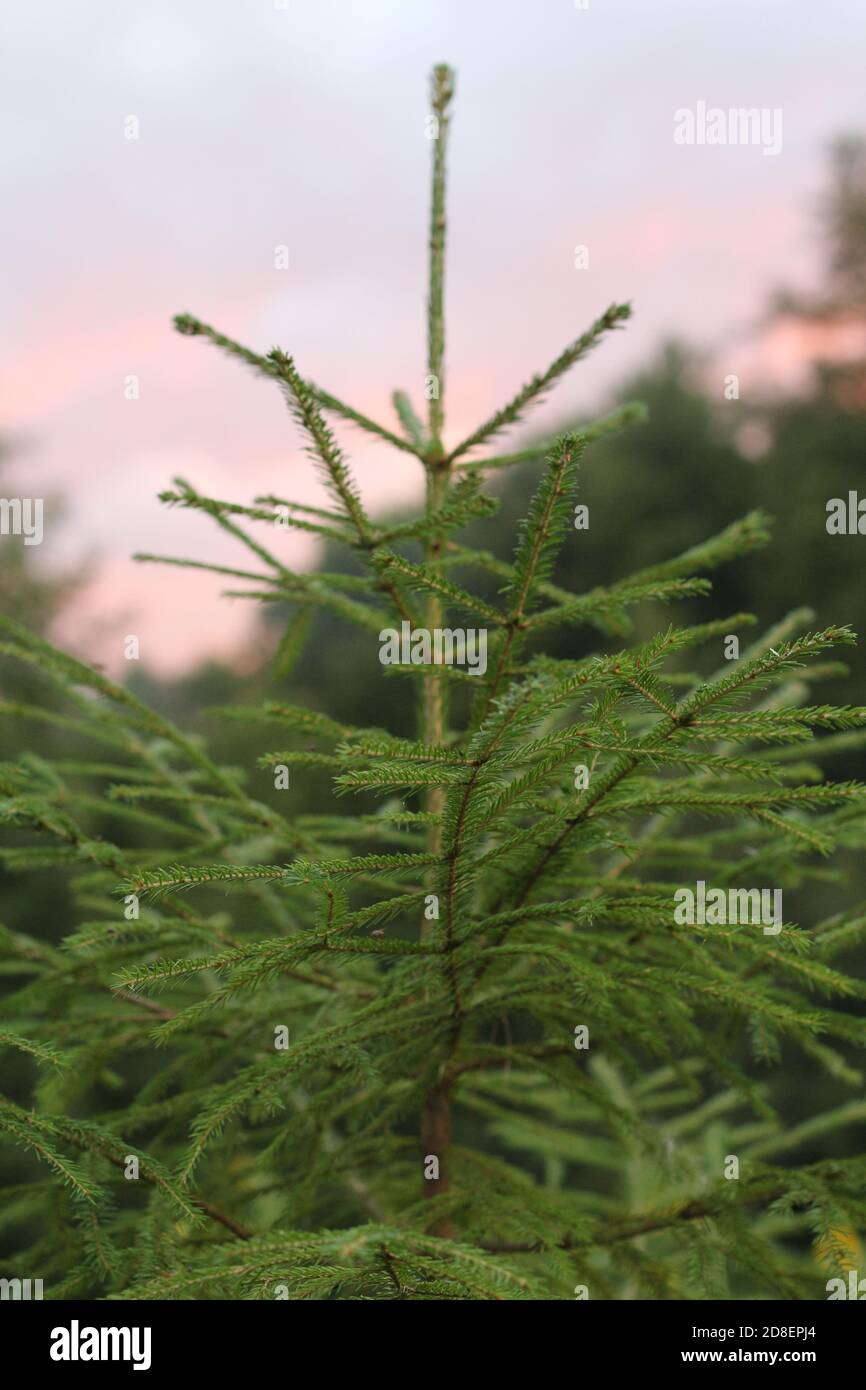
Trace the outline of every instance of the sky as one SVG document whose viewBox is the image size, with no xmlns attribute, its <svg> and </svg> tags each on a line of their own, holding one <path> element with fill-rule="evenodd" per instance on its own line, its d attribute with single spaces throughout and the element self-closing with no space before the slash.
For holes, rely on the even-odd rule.
<svg viewBox="0 0 866 1390">
<path fill-rule="evenodd" d="M 171 316 L 186 310 L 260 352 L 279 345 L 309 378 L 392 427 L 392 389 L 423 398 L 428 183 L 428 70 L 442 60 L 458 69 L 449 158 L 446 386 L 446 443 L 464 436 L 615 301 L 631 300 L 636 316 L 575 371 L 530 421 L 532 429 L 603 408 L 605 395 L 674 335 L 714 352 L 719 374 L 744 371 L 744 392 L 772 365 L 749 352 L 750 337 L 775 286 L 810 286 L 819 274 L 818 209 L 830 140 L 840 132 L 866 129 L 863 0 L 457 0 L 6 0 L 2 22 L 3 187 L 0 376 L 3 440 L 14 449 L 4 495 L 45 497 L 44 537 L 36 563 L 58 570 L 86 559 L 91 578 L 63 616 L 59 637 L 79 654 L 117 671 L 126 634 L 138 635 L 142 659 L 156 676 L 178 674 L 205 656 L 229 657 L 247 639 L 254 616 L 248 603 L 220 598 L 225 583 L 213 575 L 135 564 L 136 549 L 245 566 L 242 550 L 204 517 L 160 504 L 156 495 L 180 474 L 208 494 L 243 502 L 265 492 L 316 505 L 323 493 L 280 391 L 214 348 L 172 331 Z M 420 466 L 351 428 L 337 430 L 371 509 L 378 514 L 421 497 Z M 677 143 L 677 112 L 697 112 L 706 109 L 779 111 L 778 143 Z M 299 569 L 316 560 L 309 539 L 281 531 L 280 558 Z M 576 267 L 576 246 L 587 247 L 589 266 Z"/>
</svg>

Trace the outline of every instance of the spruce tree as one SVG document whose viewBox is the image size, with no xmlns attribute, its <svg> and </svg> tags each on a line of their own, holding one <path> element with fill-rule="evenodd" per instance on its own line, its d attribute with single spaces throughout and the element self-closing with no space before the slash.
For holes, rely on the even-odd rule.
<svg viewBox="0 0 866 1390">
<path fill-rule="evenodd" d="M 701 597 L 710 571 L 765 543 L 767 519 L 752 513 L 699 546 L 612 585 L 574 594 L 556 584 L 557 552 L 580 543 L 579 469 L 593 440 L 639 417 L 637 405 L 539 446 L 497 455 L 490 446 L 631 313 L 615 304 L 460 443 L 445 443 L 445 176 L 454 74 L 443 65 L 433 70 L 426 419 L 397 391 L 394 426 L 381 425 L 314 384 L 281 349 L 262 356 L 185 313 L 175 327 L 236 356 L 283 393 L 329 494 L 321 508 L 269 496 L 238 502 L 210 497 L 179 479 L 163 500 L 207 513 L 251 555 L 237 569 L 150 555 L 140 559 L 213 570 L 290 613 L 275 661 L 285 680 L 326 609 L 398 658 L 381 668 L 417 710 L 416 737 L 346 723 L 278 699 L 221 713 L 261 731 L 259 766 L 232 768 L 196 731 L 183 731 L 125 687 L 5 618 L 1 654 L 39 674 L 45 701 L 2 707 L 29 731 L 29 749 L 0 771 L 8 869 L 63 874 L 76 920 L 59 942 L 46 921 L 3 933 L 7 995 L 0 1043 L 33 1059 L 30 1094 L 1 1101 L 2 1135 L 33 1154 L 33 1169 L 3 1195 L 7 1230 L 28 1232 L 16 1264 L 45 1281 L 46 1297 L 419 1300 L 824 1297 L 827 1278 L 846 1274 L 865 1208 L 862 1158 L 795 1160 L 807 1144 L 826 1146 L 866 1117 L 855 1053 L 864 1045 L 863 986 L 838 963 L 866 934 L 866 903 L 805 923 L 729 912 L 718 904 L 840 879 L 827 856 L 864 845 L 864 787 L 826 777 L 824 761 L 863 743 L 866 709 L 817 703 L 811 685 L 839 668 L 828 653 L 855 641 L 848 625 L 809 631 L 810 613 L 798 608 L 732 658 L 725 644 L 756 621 L 747 614 L 665 627 L 648 642 L 630 638 L 630 609 Z M 378 521 L 368 512 L 329 417 L 385 440 L 427 479 L 423 511 L 412 519 Z M 496 510 L 485 479 L 526 458 L 538 458 L 538 486 L 509 558 L 462 545 L 461 530 Z M 792 1127 L 773 1104 L 773 1075 L 797 1065 L 824 1069 L 833 1104 Z M 341 544 L 364 572 L 293 572 L 279 553 L 292 528 Z M 320 768 L 333 779 L 327 810 L 293 815 L 292 788 Z M 40 754 L 40 730 L 66 730 L 81 751 L 73 762 Z M 551 656 L 544 639 L 577 630 L 592 637 L 585 655 Z M 707 906 L 684 921 L 686 889 Z"/>
</svg>

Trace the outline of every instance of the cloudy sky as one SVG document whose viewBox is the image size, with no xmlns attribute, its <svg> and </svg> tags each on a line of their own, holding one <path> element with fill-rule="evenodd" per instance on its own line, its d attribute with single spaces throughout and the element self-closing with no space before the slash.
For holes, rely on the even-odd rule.
<svg viewBox="0 0 866 1390">
<path fill-rule="evenodd" d="M 313 380 L 390 424 L 392 388 L 422 395 L 428 161 L 426 76 L 433 62 L 447 61 L 458 69 L 449 206 L 447 437 L 456 441 L 616 299 L 633 300 L 636 319 L 572 375 L 533 423 L 603 405 L 605 392 L 673 333 L 718 349 L 731 371 L 772 286 L 811 284 L 817 271 L 816 214 L 828 141 L 840 131 L 866 128 L 863 0 L 591 0 L 390 0 L 5 0 L 2 43 L 3 166 L 2 389 L 4 434 L 15 442 L 14 488 L 19 495 L 66 494 L 66 520 L 49 507 L 39 562 L 52 566 L 89 554 L 94 578 L 65 620 L 63 637 L 90 658 L 116 668 L 123 634 L 139 633 L 151 669 L 164 674 L 237 644 L 251 618 L 243 603 L 221 601 L 219 579 L 135 565 L 134 549 L 240 562 L 232 544 L 194 514 L 163 509 L 155 494 L 180 472 L 206 492 L 243 501 L 268 490 L 306 503 L 319 500 L 318 487 L 279 392 L 201 342 L 173 334 L 170 317 L 185 309 L 262 351 L 278 343 Z M 674 113 L 699 104 L 781 110 L 783 147 L 682 145 L 674 141 Z M 351 430 L 341 435 L 374 510 L 412 499 L 421 489 L 413 463 Z M 310 547 L 289 535 L 281 551 L 289 565 L 310 564 Z M 589 247 L 589 269 L 575 270 L 575 246 Z M 274 266 L 277 246 L 288 246 L 288 270 Z M 128 377 L 138 378 L 139 399 L 125 398 Z"/>
</svg>

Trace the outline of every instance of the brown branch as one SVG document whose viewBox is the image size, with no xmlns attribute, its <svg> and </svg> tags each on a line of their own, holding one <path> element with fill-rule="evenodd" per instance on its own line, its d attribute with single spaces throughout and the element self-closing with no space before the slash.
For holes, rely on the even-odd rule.
<svg viewBox="0 0 866 1390">
<path fill-rule="evenodd" d="M 253 1234 L 231 1218 L 227 1216 L 203 1198 L 190 1194 L 189 1199 L 192 1204 L 223 1226 L 239 1239 L 249 1239 Z M 124 1172 L 126 1164 L 123 1159 L 117 1158 L 101 1149 L 97 1149 L 96 1152 L 114 1166 Z M 70 1133 L 68 1140 L 80 1148 L 86 1149 L 84 1142 Z M 142 1174 L 145 1180 L 156 1183 L 156 1179 L 150 1177 L 146 1174 Z"/>
<path fill-rule="evenodd" d="M 726 1209 L 739 1211 L 743 1208 L 772 1202 L 785 1194 L 799 1175 L 792 1171 L 789 1182 L 773 1174 L 756 1181 L 753 1187 L 740 1196 L 736 1206 L 732 1207 L 729 1196 L 725 1193 L 692 1199 L 676 1207 L 644 1213 L 607 1229 L 604 1233 L 584 1238 L 565 1237 L 556 1243 L 555 1248 L 567 1250 L 605 1246 L 674 1227 L 682 1222 L 692 1222 L 717 1216 Z M 491 1253 L 540 1253 L 544 1248 L 543 1243 L 514 1243 L 483 1241 L 481 1247 Z M 827 1179 L 838 1178 L 845 1171 L 839 1162 L 812 1165 L 804 1171 L 814 1176 Z"/>
</svg>

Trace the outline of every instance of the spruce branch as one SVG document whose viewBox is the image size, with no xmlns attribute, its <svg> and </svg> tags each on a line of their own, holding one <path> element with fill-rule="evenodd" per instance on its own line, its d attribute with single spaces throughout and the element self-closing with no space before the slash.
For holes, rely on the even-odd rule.
<svg viewBox="0 0 866 1390">
<path fill-rule="evenodd" d="M 370 539 L 370 524 L 363 507 L 357 488 L 333 436 L 320 413 L 315 397 L 296 369 L 292 360 L 276 348 L 268 355 L 285 387 L 291 409 L 302 428 L 309 436 L 311 443 L 308 451 L 320 466 L 333 496 L 353 525 L 361 543 L 365 544 Z"/>
<path fill-rule="evenodd" d="M 252 366 L 258 371 L 279 381 L 283 379 L 279 366 L 268 356 L 258 354 L 236 341 L 227 337 L 191 314 L 186 313 L 175 316 L 173 321 L 176 331 L 186 336 L 202 336 L 229 353 Z M 377 423 L 330 393 L 308 381 L 307 386 L 312 396 L 321 406 L 338 414 L 360 428 L 381 438 L 394 447 L 415 454 L 420 453 L 410 442 Z"/>
<path fill-rule="evenodd" d="M 632 401 L 624 404 L 603 417 L 581 424 L 573 433 L 577 433 L 585 445 L 646 421 L 648 413 L 642 402 Z M 456 465 L 461 470 L 498 470 L 546 458 L 557 443 L 558 435 L 517 451 L 480 460 L 464 460 Z"/>
<path fill-rule="evenodd" d="M 457 446 L 448 457 L 451 463 L 504 429 L 520 420 L 529 406 L 543 398 L 546 393 L 571 367 L 588 354 L 607 333 L 616 329 L 631 316 L 631 308 L 629 304 L 611 305 L 600 318 L 583 334 L 567 346 L 545 371 L 532 377 L 507 405 L 503 407 Z"/>
</svg>

